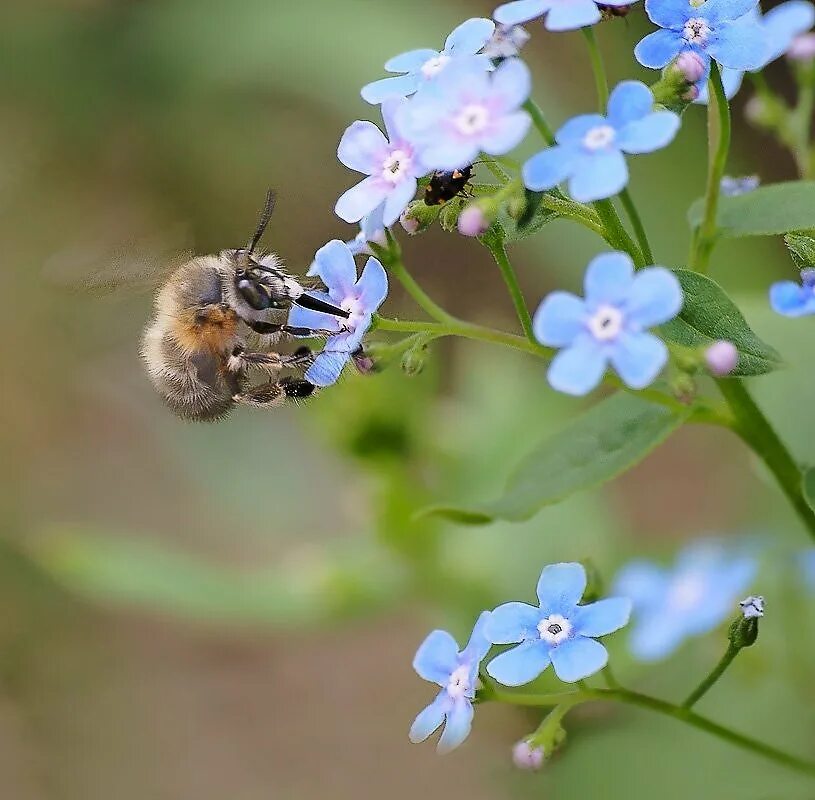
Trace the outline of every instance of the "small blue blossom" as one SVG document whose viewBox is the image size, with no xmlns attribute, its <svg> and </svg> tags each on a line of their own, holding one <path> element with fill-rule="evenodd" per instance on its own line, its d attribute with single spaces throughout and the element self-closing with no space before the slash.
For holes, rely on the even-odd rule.
<svg viewBox="0 0 815 800">
<path fill-rule="evenodd" d="M 595 24 L 601 20 L 599 5 L 616 7 L 630 5 L 633 0 L 604 0 L 601 4 L 592 0 L 516 0 L 499 6 L 494 13 L 494 17 L 500 24 L 513 25 L 524 23 L 536 18 L 546 15 L 545 26 L 549 31 L 559 31 L 572 30 Z"/>
<path fill-rule="evenodd" d="M 309 294 L 350 312 L 349 318 L 343 320 L 331 315 L 296 307 L 290 309 L 288 325 L 333 333 L 326 341 L 323 351 L 319 353 L 305 374 L 307 380 L 320 387 L 328 386 L 336 382 L 349 359 L 359 349 L 364 335 L 370 327 L 373 314 L 385 299 L 388 289 L 387 274 L 378 260 L 370 258 L 358 280 L 354 257 L 347 244 L 334 239 L 318 251 L 315 257 L 316 273 L 328 288 L 328 293 L 310 290 Z"/>
<path fill-rule="evenodd" d="M 414 143 L 423 163 L 431 169 L 449 171 L 469 165 L 483 152 L 489 155 L 504 155 L 516 147 L 524 138 L 530 127 L 531 119 L 521 108 L 531 92 L 531 78 L 528 68 L 518 59 L 508 59 L 490 74 L 465 63 L 452 65 L 429 86 L 399 109 L 399 123 Z"/>
<path fill-rule="evenodd" d="M 445 722 L 445 727 L 437 747 L 440 753 L 448 752 L 459 746 L 470 733 L 473 716 L 472 702 L 475 697 L 479 668 L 491 646 L 483 631 L 491 613 L 486 611 L 479 616 L 467 646 L 460 653 L 456 640 L 448 633 L 441 630 L 433 631 L 420 646 L 413 661 L 414 670 L 425 680 L 439 685 L 441 690 L 433 702 L 418 714 L 410 730 L 409 737 L 413 743 L 423 742 Z"/>
<path fill-rule="evenodd" d="M 797 317 L 815 314 L 815 269 L 805 269 L 800 272 L 802 282 L 800 285 L 792 281 L 784 281 L 773 284 L 770 290 L 770 305 L 776 313 L 789 317 Z"/>
<path fill-rule="evenodd" d="M 372 122 L 356 121 L 345 131 L 338 148 L 338 158 L 346 167 L 369 176 L 344 193 L 336 203 L 335 213 L 346 222 L 357 222 L 383 205 L 382 214 L 384 226 L 389 227 L 395 222 L 416 193 L 418 178 L 427 172 L 410 141 L 403 133 L 397 118 L 399 110 L 408 101 L 396 99 L 387 101 L 381 107 L 388 138 Z"/>
<path fill-rule="evenodd" d="M 711 57 L 722 66 L 737 70 L 751 70 L 759 68 L 766 56 L 768 45 L 765 32 L 758 22 L 754 12 L 758 0 L 709 0 L 700 4 L 692 3 L 687 0 L 646 0 L 645 7 L 650 19 L 661 28 L 642 39 L 635 49 L 635 56 L 642 66 L 657 69 L 664 67 L 682 52 L 689 50 L 697 53 L 709 68 Z"/>
<path fill-rule="evenodd" d="M 668 321 L 678 314 L 683 304 L 683 292 L 675 275 L 663 267 L 650 267 L 635 273 L 631 257 L 621 252 L 600 254 L 589 264 L 584 281 L 585 300 L 570 293 L 560 291 L 550 294 L 537 310 L 533 322 L 534 335 L 542 344 L 563 349 L 553 360 L 548 371 L 549 384 L 555 389 L 573 395 L 584 395 L 597 386 L 610 362 L 628 387 L 640 390 L 653 382 L 667 361 L 668 353 L 665 343 L 646 329 Z"/>
<path fill-rule="evenodd" d="M 666 110 L 653 111 L 654 99 L 651 90 L 641 82 L 626 81 L 619 84 L 610 95 L 607 117 L 596 114 L 581 115 L 570 120 L 556 133 L 557 144 L 535 155 L 524 165 L 523 176 L 526 186 L 533 191 L 545 191 L 569 178 L 569 192 L 576 201 L 587 202 L 610 197 L 623 189 L 628 181 L 628 170 L 624 154 L 639 154 L 652 152 L 668 145 L 679 130 L 680 120 L 677 114 Z"/>
<path fill-rule="evenodd" d="M 447 39 L 443 50 L 420 49 L 404 53 L 388 61 L 385 65 L 385 71 L 404 74 L 379 80 L 365 86 L 361 92 L 363 99 L 372 104 L 378 104 L 391 97 L 406 97 L 415 93 L 423 86 L 432 81 L 453 61 L 462 61 L 476 66 L 484 72 L 492 68 L 488 56 L 477 54 L 491 38 L 495 29 L 494 21 L 482 18 L 474 18 L 466 21 L 453 30 Z"/>
<path fill-rule="evenodd" d="M 738 196 L 749 193 L 757 189 L 760 185 L 760 178 L 755 174 L 750 176 L 735 177 L 729 176 L 724 176 L 720 183 L 720 190 L 722 195 L 728 197 Z"/>
<path fill-rule="evenodd" d="M 578 605 L 586 588 L 586 571 L 580 563 L 562 563 L 544 567 L 537 585 L 538 607 L 519 602 L 506 603 L 495 609 L 486 624 L 486 636 L 494 644 L 520 644 L 496 657 L 487 665 L 487 672 L 497 681 L 508 686 L 518 686 L 534 681 L 551 663 L 560 680 L 571 683 L 584 679 L 605 667 L 609 658 L 606 649 L 596 638 L 612 633 L 627 624 L 632 605 L 626 598 L 609 598 L 585 605 Z"/>
<path fill-rule="evenodd" d="M 674 652 L 685 639 L 709 632 L 735 612 L 756 571 L 756 562 L 751 555 L 716 541 L 707 540 L 691 544 L 681 552 L 672 569 L 665 569 L 647 561 L 634 561 L 621 570 L 614 582 L 614 593 L 631 598 L 634 610 L 630 647 L 635 657 L 645 661 L 661 660 Z"/>
</svg>

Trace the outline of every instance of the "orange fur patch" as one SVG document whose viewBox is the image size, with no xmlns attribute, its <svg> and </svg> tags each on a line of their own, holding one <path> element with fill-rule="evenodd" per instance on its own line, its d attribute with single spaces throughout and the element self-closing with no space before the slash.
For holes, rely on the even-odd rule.
<svg viewBox="0 0 815 800">
<path fill-rule="evenodd" d="M 175 323 L 174 328 L 175 337 L 184 350 L 188 352 L 209 351 L 216 354 L 221 354 L 230 350 L 233 344 L 238 326 L 238 316 L 232 309 L 225 309 L 219 306 L 211 306 L 206 309 L 205 317 L 200 311 L 190 311 Z"/>
</svg>

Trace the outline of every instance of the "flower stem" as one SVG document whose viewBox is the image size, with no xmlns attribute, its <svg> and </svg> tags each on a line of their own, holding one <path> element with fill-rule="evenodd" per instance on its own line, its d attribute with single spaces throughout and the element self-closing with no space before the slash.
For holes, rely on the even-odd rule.
<svg viewBox="0 0 815 800">
<path fill-rule="evenodd" d="M 654 261 L 653 253 L 650 245 L 644 225 L 634 202 L 627 188 L 621 191 L 619 195 L 632 226 L 640 249 L 643 257 L 647 265 L 652 265 Z"/>
<path fill-rule="evenodd" d="M 543 138 L 547 145 L 551 145 L 555 144 L 555 137 L 545 118 L 541 109 L 534 100 L 530 99 L 523 104 L 523 108 L 530 114 L 533 124 Z"/>
<path fill-rule="evenodd" d="M 593 27 L 585 27 L 581 29 L 587 44 L 596 86 L 599 111 L 600 114 L 605 115 L 608 103 L 609 94 L 608 83 L 604 64 L 601 52 L 599 48 Z"/>
<path fill-rule="evenodd" d="M 730 665 L 742 648 L 735 645 L 731 642 L 722 658 L 707 677 L 694 689 L 682 703 L 682 708 L 691 709 L 713 686 L 719 679 Z"/>
<path fill-rule="evenodd" d="M 612 246 L 629 254 L 638 268 L 645 267 L 647 263 L 642 253 L 624 227 L 611 200 L 607 199 L 593 202 L 594 207 L 604 227 L 606 241 Z"/>
<path fill-rule="evenodd" d="M 796 142 L 794 154 L 797 166 L 802 179 L 811 179 L 813 170 L 813 158 L 811 141 L 812 119 L 813 110 L 815 103 L 815 71 L 810 63 L 799 70 L 798 79 L 799 93 L 797 106 L 794 112 L 795 133 Z"/>
<path fill-rule="evenodd" d="M 720 194 L 721 181 L 724 175 L 731 139 L 731 125 L 729 104 L 724 92 L 719 68 L 716 62 L 712 60 L 708 89 L 709 93 L 708 114 L 708 177 L 703 220 L 696 236 L 694 249 L 692 255 L 691 268 L 703 274 L 707 273 L 710 258 L 715 242 L 717 231 L 717 216 Z"/>
<path fill-rule="evenodd" d="M 448 323 L 455 322 L 456 318 L 431 299 L 409 272 L 400 257 L 396 256 L 388 260 L 387 266 L 390 272 L 402 285 L 419 306 L 432 318 L 440 323 Z"/>
<path fill-rule="evenodd" d="M 815 538 L 815 514 L 804 497 L 802 486 L 802 472 L 787 448 L 739 379 L 729 378 L 717 380 L 717 384 L 733 415 L 731 427 L 764 463 L 773 475 L 811 537 Z"/>
</svg>

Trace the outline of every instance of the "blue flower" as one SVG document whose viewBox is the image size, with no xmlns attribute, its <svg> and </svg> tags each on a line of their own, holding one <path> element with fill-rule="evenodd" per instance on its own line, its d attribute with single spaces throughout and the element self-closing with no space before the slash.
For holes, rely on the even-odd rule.
<svg viewBox="0 0 815 800">
<path fill-rule="evenodd" d="M 333 333 L 327 340 L 323 351 L 319 353 L 305 374 L 305 378 L 318 387 L 328 386 L 336 382 L 349 358 L 359 349 L 364 335 L 370 327 L 373 314 L 385 299 L 388 289 L 387 275 L 380 262 L 373 258 L 369 259 L 359 279 L 352 253 L 347 244 L 334 239 L 318 251 L 315 257 L 316 272 L 328 289 L 328 293 L 310 290 L 309 294 L 350 312 L 349 319 L 342 320 L 331 315 L 304 309 L 297 306 L 291 308 L 288 325 Z"/>
<path fill-rule="evenodd" d="M 650 267 L 635 273 L 631 259 L 622 251 L 600 254 L 589 264 L 585 277 L 585 300 L 566 292 L 554 292 L 545 299 L 534 316 L 533 327 L 537 339 L 546 346 L 565 348 L 553 359 L 548 372 L 549 383 L 554 389 L 573 395 L 584 395 L 599 384 L 609 361 L 628 387 L 640 389 L 651 384 L 668 360 L 668 352 L 664 343 L 646 329 L 668 321 L 678 314 L 683 304 L 683 292 L 676 277 L 664 267 Z"/>
<path fill-rule="evenodd" d="M 593 114 L 583 115 L 573 118 L 558 131 L 556 137 L 557 144 L 535 155 L 524 165 L 523 176 L 526 186 L 533 191 L 543 191 L 551 188 L 569 178 L 569 194 L 576 200 L 586 202 L 610 197 L 623 189 L 628 181 L 628 169 L 623 153 L 634 154 L 648 153 L 667 146 L 673 139 L 679 129 L 680 119 L 675 113 L 665 110 L 653 111 L 654 96 L 648 86 L 636 81 L 626 81 L 619 84 L 611 94 L 608 105 L 608 116 Z"/>
<path fill-rule="evenodd" d="M 757 8 L 753 13 L 765 36 L 765 52 L 761 63 L 751 71 L 762 69 L 785 54 L 796 37 L 811 29 L 815 21 L 815 7 L 806 0 L 790 0 L 770 10 L 762 16 Z M 724 68 L 721 75 L 726 97 L 731 99 L 741 87 L 744 71 Z M 695 102 L 703 104 L 708 102 L 707 80 L 702 80 L 697 85 L 699 96 Z"/>
<path fill-rule="evenodd" d="M 801 273 L 801 285 L 791 281 L 785 281 L 774 283 L 770 290 L 770 304 L 773 310 L 779 314 L 789 317 L 797 317 L 815 314 L 815 269 L 803 269 Z"/>
<path fill-rule="evenodd" d="M 505 155 L 523 140 L 531 123 L 529 115 L 520 108 L 530 95 L 531 77 L 528 69 L 519 59 L 507 59 L 491 74 L 467 64 L 453 64 L 429 86 L 399 109 L 399 122 L 414 143 L 424 164 L 431 169 L 449 171 L 469 165 L 483 152 L 492 155 Z"/>
<path fill-rule="evenodd" d="M 463 651 L 459 652 L 458 644 L 450 634 L 441 630 L 433 631 L 420 646 L 413 661 L 414 670 L 424 679 L 442 687 L 434 701 L 418 714 L 410 730 L 409 737 L 413 743 L 423 742 L 445 722 L 445 727 L 438 744 L 438 751 L 444 753 L 458 747 L 470 733 L 473 716 L 473 704 L 480 665 L 490 648 L 490 642 L 485 638 L 484 629 L 491 613 L 485 611 L 478 618 L 469 642 Z"/>
<path fill-rule="evenodd" d="M 728 197 L 738 196 L 749 193 L 757 189 L 760 185 L 760 178 L 755 174 L 750 176 L 735 177 L 729 176 L 724 176 L 720 183 L 720 190 L 722 195 Z"/>
<path fill-rule="evenodd" d="M 383 220 L 384 210 L 384 203 L 361 220 L 359 232 L 354 239 L 346 242 L 346 244 L 353 255 L 373 255 L 368 244 L 373 242 L 382 246 L 386 246 L 386 234 Z M 306 274 L 309 277 L 319 276 L 319 267 L 315 258 Z"/>
<path fill-rule="evenodd" d="M 598 5 L 607 6 L 629 6 L 633 0 L 604 0 L 601 4 L 592 0 L 516 0 L 498 7 L 494 13 L 495 20 L 504 25 L 520 24 L 542 16 L 546 15 L 545 27 L 551 31 L 573 30 L 600 22 L 601 14 Z"/>
<path fill-rule="evenodd" d="M 391 97 L 406 97 L 418 91 L 422 86 L 436 78 L 451 61 L 462 61 L 476 65 L 483 71 L 491 69 L 491 63 L 488 57 L 476 55 L 490 39 L 495 29 L 495 25 L 490 19 L 474 18 L 466 21 L 451 32 L 441 52 L 430 49 L 419 49 L 396 56 L 385 64 L 385 71 L 396 73 L 405 73 L 396 77 L 385 78 L 367 85 L 361 91 L 363 99 L 372 104 L 378 104 Z"/>
<path fill-rule="evenodd" d="M 486 623 L 486 636 L 493 644 L 520 644 L 496 657 L 487 665 L 487 671 L 496 681 L 509 686 L 518 686 L 534 681 L 551 663 L 561 681 L 572 683 L 584 679 L 606 666 L 608 659 L 606 648 L 594 638 L 612 633 L 627 624 L 632 605 L 626 598 L 610 598 L 586 605 L 578 605 L 586 588 L 587 579 L 583 566 L 578 563 L 562 563 L 544 567 L 537 585 L 538 607 L 519 602 L 506 603 L 495 609 Z"/>
<path fill-rule="evenodd" d="M 396 99 L 387 101 L 382 105 L 382 113 L 388 138 L 372 122 L 355 121 L 345 132 L 338 147 L 338 158 L 345 166 L 369 176 L 345 192 L 338 200 L 335 209 L 336 214 L 347 222 L 357 222 L 384 204 L 382 212 L 384 226 L 391 227 L 417 192 L 417 179 L 428 171 L 422 163 L 409 139 L 403 133 L 397 118 L 399 110 L 408 101 Z"/>
<path fill-rule="evenodd" d="M 635 56 L 642 66 L 656 69 L 664 67 L 683 51 L 691 50 L 699 54 L 708 66 L 712 57 L 722 66 L 738 70 L 758 69 L 766 56 L 768 46 L 765 33 L 752 12 L 757 7 L 757 0 L 709 0 L 698 5 L 687 0 L 646 0 L 645 7 L 650 19 L 661 28 L 642 39 L 635 49 Z"/>
<path fill-rule="evenodd" d="M 753 556 L 717 541 L 708 540 L 691 544 L 681 552 L 672 569 L 664 569 L 648 561 L 632 562 L 621 570 L 614 582 L 614 592 L 631 599 L 634 610 L 630 647 L 633 654 L 643 661 L 653 661 L 668 657 L 687 638 L 707 633 L 737 611 L 739 599 L 743 596 L 756 572 L 756 564 Z"/>
</svg>

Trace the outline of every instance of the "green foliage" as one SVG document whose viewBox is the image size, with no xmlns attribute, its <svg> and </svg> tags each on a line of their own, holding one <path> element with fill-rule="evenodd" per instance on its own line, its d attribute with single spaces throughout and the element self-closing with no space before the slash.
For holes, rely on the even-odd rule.
<svg viewBox="0 0 815 800">
<path fill-rule="evenodd" d="M 792 258 L 799 270 L 815 267 L 815 239 L 810 232 L 800 232 L 787 234 L 784 238 L 785 243 Z"/>
<path fill-rule="evenodd" d="M 815 509 L 815 468 L 809 468 L 802 474 L 802 487 L 804 497 L 811 508 Z"/>
<path fill-rule="evenodd" d="M 558 213 L 542 205 L 542 201 L 546 193 L 526 190 L 524 198 L 526 203 L 525 208 L 516 221 L 504 208 L 499 218 L 504 234 L 504 242 L 509 243 L 520 241 L 539 232 L 545 225 L 558 217 Z"/>
<path fill-rule="evenodd" d="M 510 479 L 503 495 L 493 502 L 466 508 L 447 506 L 434 506 L 424 510 L 423 515 L 438 515 L 463 524 L 487 524 L 499 519 L 514 521 L 527 520 L 544 507 L 561 501 L 578 492 L 601 485 L 623 473 L 641 461 L 684 422 L 685 415 L 626 393 L 620 392 L 598 404 L 547 439 L 525 458 Z"/>
<path fill-rule="evenodd" d="M 732 375 L 739 376 L 752 376 L 765 374 L 779 368 L 782 362 L 778 353 L 758 337 L 749 326 L 740 310 L 715 281 L 701 274 L 679 268 L 675 271 L 685 294 L 685 303 L 679 317 L 661 327 L 661 331 L 667 340 L 688 347 L 700 347 L 718 340 L 730 340 L 739 350 L 739 363 Z"/>
</svg>

